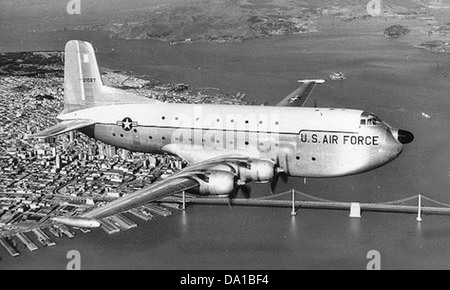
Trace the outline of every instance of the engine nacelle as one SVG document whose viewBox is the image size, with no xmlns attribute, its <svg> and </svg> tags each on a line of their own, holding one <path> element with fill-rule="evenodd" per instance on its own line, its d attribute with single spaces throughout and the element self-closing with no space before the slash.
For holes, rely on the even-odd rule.
<svg viewBox="0 0 450 290">
<path fill-rule="evenodd" d="M 274 178 L 275 174 L 275 164 L 270 161 L 259 160 L 255 160 L 250 163 L 248 167 L 243 166 L 239 166 L 238 170 L 240 180 L 246 182 L 270 182 Z"/>
<path fill-rule="evenodd" d="M 200 186 L 196 189 L 189 191 L 194 194 L 206 196 L 210 195 L 223 196 L 227 196 L 231 194 L 235 189 L 235 176 L 231 173 L 223 171 L 212 171 L 205 173 L 205 180 L 199 180 Z"/>
</svg>

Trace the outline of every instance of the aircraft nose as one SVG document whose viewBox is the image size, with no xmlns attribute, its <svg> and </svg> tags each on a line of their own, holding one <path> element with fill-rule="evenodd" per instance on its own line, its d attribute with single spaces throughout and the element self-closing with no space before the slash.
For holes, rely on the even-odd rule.
<svg viewBox="0 0 450 290">
<path fill-rule="evenodd" d="M 399 129 L 401 130 L 398 130 L 398 134 L 397 139 L 400 143 L 404 145 L 413 142 L 414 138 L 414 134 L 408 131 L 404 130 Z"/>
</svg>

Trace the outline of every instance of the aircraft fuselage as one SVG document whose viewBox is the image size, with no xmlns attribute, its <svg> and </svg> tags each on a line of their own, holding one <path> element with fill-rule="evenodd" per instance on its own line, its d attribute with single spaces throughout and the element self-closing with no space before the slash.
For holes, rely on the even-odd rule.
<svg viewBox="0 0 450 290">
<path fill-rule="evenodd" d="M 136 152 L 157 153 L 168 153 L 180 156 L 189 162 L 194 163 L 225 154 L 243 154 L 257 158 L 269 159 L 278 162 L 288 175 L 300 177 L 337 177 L 365 172 L 381 166 L 395 159 L 403 149 L 403 144 L 398 139 L 398 131 L 369 113 L 356 110 L 309 108 L 241 106 L 217 105 L 169 104 L 156 102 L 154 103 L 101 106 L 86 109 L 58 116 L 60 120 L 71 119 L 84 119 L 95 120 L 96 124 L 80 131 L 91 137 L 108 144 Z"/>
</svg>

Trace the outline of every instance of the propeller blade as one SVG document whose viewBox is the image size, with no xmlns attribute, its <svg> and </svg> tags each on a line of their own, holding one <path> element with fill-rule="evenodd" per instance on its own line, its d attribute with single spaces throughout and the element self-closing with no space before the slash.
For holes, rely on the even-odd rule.
<svg viewBox="0 0 450 290">
<path fill-rule="evenodd" d="M 288 175 L 283 173 L 279 174 L 281 175 L 281 178 L 285 184 L 288 182 Z"/>
<path fill-rule="evenodd" d="M 251 187 L 249 185 L 245 185 L 240 188 L 243 194 L 246 199 L 249 199 L 251 194 Z"/>
<path fill-rule="evenodd" d="M 276 190 L 278 183 L 279 179 L 281 178 L 285 184 L 288 182 L 288 175 L 282 171 L 276 171 L 274 178 L 271 180 L 270 185 L 270 192 L 272 196 Z"/>
<path fill-rule="evenodd" d="M 228 204 L 231 209 L 232 207 L 232 202 L 239 194 L 239 190 L 242 190 L 242 192 L 245 198 L 250 198 L 251 191 L 251 187 L 245 183 L 238 180 L 238 178 L 236 177 L 234 189 L 232 193 L 228 196 Z"/>
<path fill-rule="evenodd" d="M 270 193 L 272 195 L 274 195 L 275 190 L 276 192 L 277 183 L 278 185 L 279 174 L 276 174 L 272 180 L 271 181 L 269 185 Z"/>
<path fill-rule="evenodd" d="M 231 209 L 232 209 L 232 205 L 231 203 L 234 198 L 236 198 L 236 197 L 238 193 L 239 187 L 236 186 L 234 190 L 228 197 L 228 205 L 230 208 Z"/>
</svg>

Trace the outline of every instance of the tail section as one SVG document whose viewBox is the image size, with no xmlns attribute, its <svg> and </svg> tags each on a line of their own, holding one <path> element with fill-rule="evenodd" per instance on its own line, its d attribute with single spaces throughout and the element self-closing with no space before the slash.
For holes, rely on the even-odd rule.
<svg viewBox="0 0 450 290">
<path fill-rule="evenodd" d="M 67 43 L 65 49 L 64 108 L 63 112 L 58 117 L 61 122 L 46 130 L 28 136 L 28 138 L 43 138 L 60 135 L 68 132 L 81 129 L 96 124 L 96 120 L 89 120 L 78 118 L 70 113 L 92 107 L 121 104 L 136 104 L 156 102 L 148 98 L 139 96 L 127 91 L 103 86 L 103 85 L 94 50 L 90 43 L 82 41 L 72 40 Z"/>
<path fill-rule="evenodd" d="M 98 102 L 101 102 L 103 86 L 94 50 L 91 44 L 87 42 L 72 40 L 67 43 L 65 49 L 65 75 L 64 82 L 65 102 L 64 113 L 67 113 L 85 108 L 92 107 Z"/>
<path fill-rule="evenodd" d="M 154 101 L 145 97 L 139 96 L 123 90 L 107 87 L 103 85 L 93 46 L 89 43 L 84 41 L 72 40 L 67 43 L 65 49 L 65 67 L 64 90 L 65 95 L 64 102 L 65 102 L 62 114 L 65 114 L 84 109 L 99 106 L 119 104 L 148 103 Z"/>
</svg>

